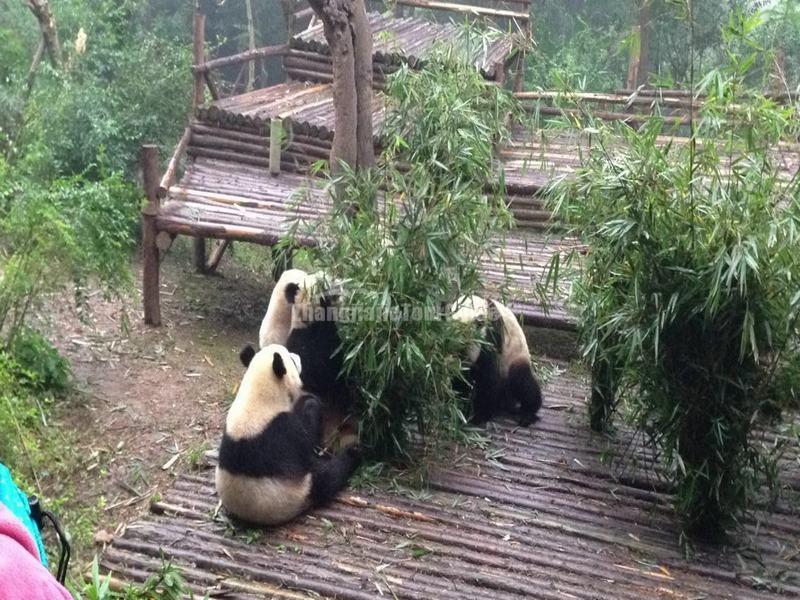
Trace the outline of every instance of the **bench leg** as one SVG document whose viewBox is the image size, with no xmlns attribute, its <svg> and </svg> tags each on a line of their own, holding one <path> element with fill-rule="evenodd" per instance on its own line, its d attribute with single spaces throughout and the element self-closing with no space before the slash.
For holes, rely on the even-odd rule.
<svg viewBox="0 0 800 600">
<path fill-rule="evenodd" d="M 207 273 L 206 262 L 206 238 L 198 237 L 193 239 L 193 261 L 195 269 L 199 273 Z"/>
<path fill-rule="evenodd" d="M 144 320 L 147 325 L 161 326 L 160 297 L 160 275 L 159 252 L 156 240 L 157 234 L 154 217 L 149 215 L 142 215 L 142 248 L 143 280 L 142 284 L 143 292 Z"/>
<path fill-rule="evenodd" d="M 211 274 L 215 273 L 227 248 L 231 245 L 231 240 L 227 239 L 223 240 L 219 240 L 215 243 L 205 267 L 207 273 Z"/>
</svg>

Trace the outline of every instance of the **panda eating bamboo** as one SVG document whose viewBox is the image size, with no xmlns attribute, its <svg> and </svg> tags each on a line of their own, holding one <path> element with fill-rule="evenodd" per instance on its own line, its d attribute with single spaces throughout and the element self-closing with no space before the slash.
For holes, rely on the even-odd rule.
<svg viewBox="0 0 800 600">
<path fill-rule="evenodd" d="M 216 474 L 217 493 L 225 509 L 234 516 L 249 523 L 264 525 L 277 525 L 291 520 L 309 508 L 328 502 L 343 488 L 359 464 L 359 451 L 352 447 L 330 458 L 317 457 L 316 450 L 322 438 L 322 413 L 320 399 L 304 390 L 301 380 L 301 362 L 283 346 L 272 344 L 256 352 L 250 345 L 244 348 L 240 356 L 247 369 L 227 415 Z"/>
</svg>

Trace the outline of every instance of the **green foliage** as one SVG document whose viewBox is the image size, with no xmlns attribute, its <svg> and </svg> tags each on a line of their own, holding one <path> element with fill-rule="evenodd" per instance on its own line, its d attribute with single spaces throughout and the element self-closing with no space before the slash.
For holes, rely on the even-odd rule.
<svg viewBox="0 0 800 600">
<path fill-rule="evenodd" d="M 8 349 L 10 354 L 21 369 L 20 374 L 25 373 L 26 384 L 37 391 L 44 392 L 48 391 L 58 393 L 62 393 L 68 389 L 70 373 L 69 364 L 52 344 L 38 332 L 24 326 L 12 340 Z"/>
<path fill-rule="evenodd" d="M 132 174 L 140 144 L 146 141 L 158 143 L 170 150 L 180 135 L 187 119 L 191 86 L 188 5 L 154 15 L 149 2 L 142 0 L 115 2 L 108 0 L 67 0 L 53 5 L 65 57 L 64 66 L 56 72 L 46 61 L 40 66 L 30 98 L 25 101 L 27 71 L 35 47 L 37 27 L 29 10 L 11 11 L 10 27 L 0 26 L 0 40 L 6 35 L 13 43 L 8 49 L 0 45 L 0 64 L 8 64 L 8 85 L 0 96 L 0 107 L 9 109 L 0 119 L 0 125 L 12 142 L 7 154 L 23 169 L 39 178 L 80 173 L 94 178 L 103 176 L 95 170 L 103 167 Z M 183 14 L 182 37 L 176 36 L 172 28 L 161 25 L 173 13 Z M 85 49 L 76 42 L 85 33 Z"/>
<path fill-rule="evenodd" d="M 92 578 L 79 593 L 74 593 L 76 600 L 181 600 L 187 597 L 191 599 L 195 597 L 193 593 L 185 583 L 178 568 L 169 561 L 162 560 L 162 564 L 157 572 L 152 575 L 141 585 L 130 584 L 122 591 L 113 591 L 110 586 L 111 582 L 110 576 L 105 578 L 100 575 L 98 562 L 96 556 L 92 564 Z"/>
<path fill-rule="evenodd" d="M 616 402 L 621 402 L 633 422 L 647 435 L 670 467 L 675 487 L 675 505 L 690 532 L 716 537 L 748 508 L 763 478 L 775 474 L 774 456 L 766 454 L 750 434 L 760 415 L 792 398 L 776 398 L 770 394 L 786 393 L 787 385 L 775 385 L 778 372 L 782 381 L 797 381 L 797 361 L 787 360 L 797 349 L 800 308 L 800 180 L 780 175 L 779 140 L 797 138 L 797 115 L 793 108 L 779 107 L 743 86 L 753 57 L 732 55 L 731 66 L 710 73 L 699 90 L 709 95 L 694 137 L 689 144 L 664 144 L 658 137 L 667 132 L 656 118 L 639 130 L 595 124 L 598 143 L 574 178 L 556 185 L 549 196 L 555 210 L 589 246 L 574 292 L 582 309 L 581 345 L 593 372 L 592 422 L 596 428 L 606 425 Z M 738 24 L 739 35 L 748 27 L 745 19 Z"/>
<path fill-rule="evenodd" d="M 345 369 L 357 382 L 362 445 L 376 459 L 408 457 L 414 430 L 422 435 L 426 450 L 433 450 L 441 440 L 461 434 L 465 419 L 451 384 L 460 373 L 460 359 L 471 336 L 449 320 L 439 318 L 440 309 L 462 294 L 474 293 L 482 286 L 477 267 L 491 237 L 511 221 L 500 193 L 484 195 L 485 182 L 491 179 L 492 145 L 506 136 L 505 119 L 515 108 L 507 92 L 485 83 L 474 69 L 460 61 L 453 50 L 440 49 L 420 72 L 402 68 L 390 79 L 387 91 L 392 103 L 385 125 L 387 149 L 378 166 L 370 172 L 346 173 L 334 184 L 334 209 L 319 239 L 325 240 L 314 257 L 317 266 L 343 285 L 346 313 L 339 324 Z"/>
<path fill-rule="evenodd" d="M 547 89 L 567 87 L 595 91 L 622 88 L 627 71 L 631 18 L 634 13 L 634 2 L 627 0 L 594 0 L 590 2 L 571 2 L 573 6 L 565 7 L 565 0 L 534 0 L 532 7 L 535 48 L 528 56 L 526 68 L 526 89 L 539 87 Z"/>
<path fill-rule="evenodd" d="M 56 181 L 45 189 L 27 182 L 21 182 L 11 188 L 0 201 L 0 336 L 10 342 L 23 325 L 29 312 L 44 293 L 62 293 L 67 283 L 74 283 L 79 301 L 83 283 L 95 276 L 106 291 L 119 290 L 130 283 L 129 257 L 134 243 L 133 235 L 138 194 L 116 174 L 94 183 L 78 176 Z"/>
</svg>

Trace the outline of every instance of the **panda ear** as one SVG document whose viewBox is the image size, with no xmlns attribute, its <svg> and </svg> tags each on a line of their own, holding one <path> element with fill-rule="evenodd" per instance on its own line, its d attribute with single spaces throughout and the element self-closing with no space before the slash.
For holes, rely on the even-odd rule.
<svg viewBox="0 0 800 600">
<path fill-rule="evenodd" d="M 244 346 L 240 352 L 240 359 L 242 363 L 245 367 L 248 367 L 256 353 L 252 345 L 248 344 Z"/>
<path fill-rule="evenodd" d="M 296 295 L 300 288 L 297 283 L 292 282 L 286 285 L 284 292 L 286 300 L 289 304 L 294 304 Z"/>
<path fill-rule="evenodd" d="M 275 374 L 279 379 L 283 377 L 287 372 L 287 370 L 282 357 L 279 352 L 275 352 L 273 358 L 273 370 Z"/>
</svg>

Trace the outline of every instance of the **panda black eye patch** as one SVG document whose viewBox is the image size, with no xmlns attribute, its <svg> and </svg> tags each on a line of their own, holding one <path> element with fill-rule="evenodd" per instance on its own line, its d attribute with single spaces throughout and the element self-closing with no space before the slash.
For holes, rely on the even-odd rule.
<svg viewBox="0 0 800 600">
<path fill-rule="evenodd" d="M 297 293 L 300 289 L 297 283 L 292 282 L 286 285 L 284 292 L 285 296 L 287 302 L 291 304 L 295 303 L 295 298 Z"/>
</svg>

